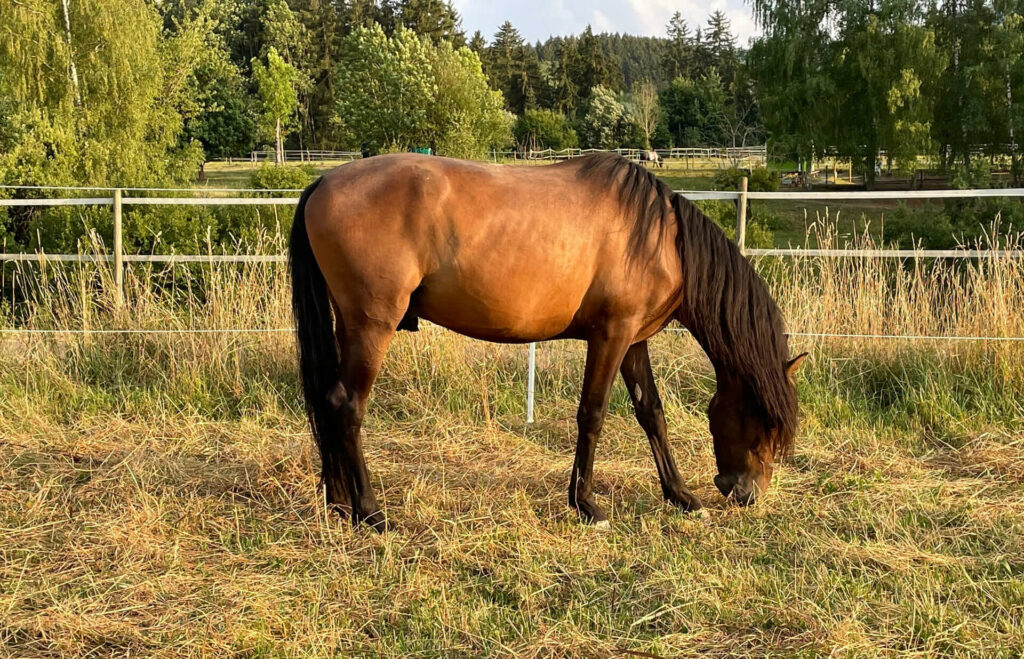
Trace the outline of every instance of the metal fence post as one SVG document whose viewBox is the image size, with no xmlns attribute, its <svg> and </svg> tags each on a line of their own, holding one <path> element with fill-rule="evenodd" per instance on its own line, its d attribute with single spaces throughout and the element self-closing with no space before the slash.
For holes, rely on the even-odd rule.
<svg viewBox="0 0 1024 659">
<path fill-rule="evenodd" d="M 121 307 L 124 298 L 123 283 L 124 266 L 123 261 L 123 251 L 122 210 L 122 189 L 115 189 L 113 197 L 113 235 L 114 269 L 115 296 L 116 304 Z"/>
<path fill-rule="evenodd" d="M 535 384 L 536 366 L 536 343 L 532 342 L 529 345 L 528 372 L 526 415 L 526 423 L 534 423 Z"/>
<path fill-rule="evenodd" d="M 736 241 L 742 254 L 745 250 L 746 216 L 747 208 L 748 178 L 744 176 L 740 181 L 737 214 L 736 237 Z"/>
</svg>

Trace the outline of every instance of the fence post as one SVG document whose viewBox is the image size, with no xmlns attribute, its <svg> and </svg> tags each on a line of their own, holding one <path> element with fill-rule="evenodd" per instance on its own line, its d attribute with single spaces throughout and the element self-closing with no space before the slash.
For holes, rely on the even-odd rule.
<svg viewBox="0 0 1024 659">
<path fill-rule="evenodd" d="M 122 189 L 115 189 L 113 199 L 113 235 L 114 269 L 115 296 L 116 304 L 120 307 L 123 303 L 123 275 L 124 271 L 123 260 L 122 203 Z"/>
<path fill-rule="evenodd" d="M 737 212 L 736 241 L 742 254 L 745 250 L 745 242 L 747 203 L 748 179 L 745 175 L 740 181 Z"/>
<path fill-rule="evenodd" d="M 526 418 L 527 423 L 534 423 L 535 384 L 536 364 L 536 343 L 532 342 L 529 345 L 528 372 L 527 395 Z"/>
</svg>

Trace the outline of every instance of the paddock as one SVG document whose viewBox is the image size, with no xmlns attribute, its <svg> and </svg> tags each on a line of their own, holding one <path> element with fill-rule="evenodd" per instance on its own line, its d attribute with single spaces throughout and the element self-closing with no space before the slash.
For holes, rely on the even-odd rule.
<svg viewBox="0 0 1024 659">
<path fill-rule="evenodd" d="M 887 253 L 884 245 L 847 241 L 824 229 L 815 252 L 747 253 L 766 276 L 787 317 L 794 349 L 813 354 L 798 380 L 803 422 L 795 449 L 762 502 L 747 510 L 727 504 L 711 485 L 714 463 L 704 412 L 715 383 L 709 366 L 688 334 L 668 331 L 653 340 L 652 353 L 679 468 L 709 509 L 704 518 L 680 514 L 663 503 L 649 451 L 619 383 L 597 454 L 598 495 L 614 522 L 610 534 L 579 525 L 564 505 L 564 481 L 571 465 L 582 347 L 569 342 L 536 347 L 534 421 L 528 424 L 529 348 L 477 343 L 429 325 L 395 340 L 371 402 L 366 442 L 375 484 L 395 530 L 382 536 L 356 531 L 324 510 L 295 374 L 285 265 L 277 255 L 120 255 L 94 245 L 66 257 L 32 253 L 5 267 L 3 278 L 46 276 L 37 296 L 4 310 L 0 348 L 0 515 L 0 606 L 5 612 L 0 638 L 16 655 L 176 652 L 217 655 L 426 654 L 737 655 L 755 651 L 950 654 L 1021 653 L 1024 599 L 1017 576 L 1024 567 L 1024 446 L 1020 395 L 1024 377 L 1024 271 L 1018 244 L 1005 241 L 951 254 Z M 132 191 L 82 191 L 110 208 L 134 204 Z M 173 271 L 182 290 L 160 286 Z"/>
</svg>

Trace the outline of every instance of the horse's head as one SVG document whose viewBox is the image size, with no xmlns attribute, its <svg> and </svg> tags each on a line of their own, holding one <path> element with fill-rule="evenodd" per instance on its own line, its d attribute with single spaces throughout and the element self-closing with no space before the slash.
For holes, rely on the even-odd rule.
<svg viewBox="0 0 1024 659">
<path fill-rule="evenodd" d="M 740 378 L 720 373 L 718 377 L 718 389 L 708 408 L 709 424 L 713 439 L 718 472 L 713 481 L 724 496 L 731 497 L 741 505 L 752 505 L 759 494 L 769 485 L 778 447 L 786 445 L 791 438 L 780 435 L 794 430 L 779 428 L 770 421 L 753 394 L 747 382 Z M 793 387 L 792 375 L 807 356 L 805 352 L 782 366 L 786 371 L 788 384 Z"/>
</svg>

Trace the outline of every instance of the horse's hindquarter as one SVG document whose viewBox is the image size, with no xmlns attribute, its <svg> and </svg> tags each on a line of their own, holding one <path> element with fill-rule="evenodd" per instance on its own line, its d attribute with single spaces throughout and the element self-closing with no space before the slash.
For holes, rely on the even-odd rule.
<svg viewBox="0 0 1024 659">
<path fill-rule="evenodd" d="M 493 341 L 530 341 L 577 333 L 578 327 L 598 322 L 597 315 L 644 313 L 642 297 L 622 271 L 628 230 L 619 207 L 610 196 L 577 179 L 576 168 L 566 165 L 533 168 L 486 165 L 437 158 L 402 155 L 375 158 L 362 164 L 362 172 L 347 164 L 325 181 L 332 192 L 326 204 L 311 197 L 306 219 L 315 252 L 339 306 L 356 314 L 382 315 L 385 311 L 367 312 L 367 305 L 401 305 L 399 319 L 410 299 L 414 315 L 470 336 Z M 313 220 L 315 212 L 332 217 Z"/>
</svg>

